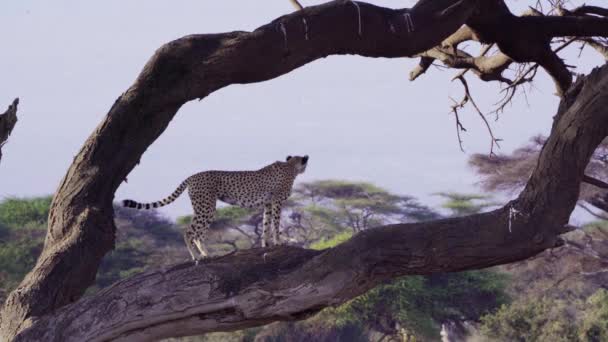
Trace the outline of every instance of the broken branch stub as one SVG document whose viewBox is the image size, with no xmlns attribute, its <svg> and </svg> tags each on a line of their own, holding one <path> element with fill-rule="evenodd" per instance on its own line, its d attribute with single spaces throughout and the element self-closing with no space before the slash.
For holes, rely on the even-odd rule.
<svg viewBox="0 0 608 342">
<path fill-rule="evenodd" d="M 13 102 L 3 114 L 0 114 L 0 162 L 2 157 L 2 148 L 7 141 L 13 130 L 18 120 L 17 117 L 17 108 L 19 103 L 19 99 L 17 97 Z"/>
</svg>

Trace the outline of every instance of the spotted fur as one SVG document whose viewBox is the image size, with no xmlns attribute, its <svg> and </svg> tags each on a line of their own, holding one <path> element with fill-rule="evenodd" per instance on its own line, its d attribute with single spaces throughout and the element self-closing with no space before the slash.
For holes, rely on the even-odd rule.
<svg viewBox="0 0 608 342">
<path fill-rule="evenodd" d="M 275 246 L 280 243 L 279 228 L 282 204 L 289 197 L 296 176 L 304 172 L 308 161 L 308 156 L 288 156 L 285 162 L 278 161 L 255 171 L 206 171 L 195 174 L 184 180 L 172 194 L 163 200 L 151 203 L 139 203 L 129 199 L 122 201 L 125 207 L 140 209 L 148 209 L 162 207 L 172 202 L 187 189 L 194 210 L 194 214 L 191 223 L 184 233 L 184 239 L 192 258 L 196 261 L 209 255 L 203 244 L 207 236 L 210 224 L 213 220 L 217 200 L 233 205 L 249 208 L 263 208 L 263 229 L 262 246 L 264 247 L 271 241 L 268 235 L 272 228 L 272 242 Z"/>
</svg>

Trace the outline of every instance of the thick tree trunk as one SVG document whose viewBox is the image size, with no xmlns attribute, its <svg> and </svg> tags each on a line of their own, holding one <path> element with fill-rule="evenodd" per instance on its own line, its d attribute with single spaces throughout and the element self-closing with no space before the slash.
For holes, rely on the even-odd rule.
<svg viewBox="0 0 608 342">
<path fill-rule="evenodd" d="M 8 139 L 17 122 L 17 108 L 19 101 L 17 97 L 4 113 L 0 114 L 0 162 L 2 157 L 2 148 Z"/>
<path fill-rule="evenodd" d="M 35 267 L 7 300 L 1 315 L 0 340 L 72 341 L 121 339 L 130 341 L 242 328 L 278 320 L 298 319 L 329 305 L 339 304 L 388 279 L 407 274 L 421 274 L 479 268 L 523 259 L 556 245 L 577 199 L 579 184 L 591 153 L 607 133 L 608 68 L 595 72 L 566 99 L 534 173 L 519 199 L 494 212 L 457 219 L 383 227 L 364 232 L 336 248 L 321 253 L 287 246 L 270 250 L 256 249 L 206 261 L 197 267 L 190 263 L 134 276 L 77 302 L 94 278 L 101 258 L 114 244 L 112 201 L 115 191 L 146 149 L 164 130 L 181 105 L 192 99 L 201 98 L 229 84 L 259 82 L 279 76 L 316 59 L 333 54 L 356 54 L 373 57 L 413 56 L 433 47 L 459 28 L 471 14 L 477 0 L 421 0 L 412 10 L 392 10 L 352 1 L 335 1 L 282 17 L 252 32 L 188 36 L 161 47 L 147 64 L 133 86 L 118 98 L 105 119 L 88 139 L 63 180 L 53 201 L 44 249 Z"/>
</svg>

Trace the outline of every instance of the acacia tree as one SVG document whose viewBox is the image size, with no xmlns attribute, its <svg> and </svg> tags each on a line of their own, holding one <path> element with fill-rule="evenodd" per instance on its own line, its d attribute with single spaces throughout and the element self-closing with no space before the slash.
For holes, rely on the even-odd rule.
<svg viewBox="0 0 608 342">
<path fill-rule="evenodd" d="M 444 202 L 441 206 L 450 211 L 450 216 L 453 217 L 465 216 L 481 212 L 485 209 L 498 206 L 493 202 L 489 202 L 491 196 L 474 194 L 467 194 L 448 192 L 442 192 L 435 194 L 444 198 Z"/>
<path fill-rule="evenodd" d="M 527 179 L 532 173 L 541 150 L 546 138 L 541 136 L 537 136 L 530 139 L 528 143 L 509 154 L 495 155 L 491 157 L 477 153 L 471 157 L 469 163 L 482 178 L 481 186 L 487 191 L 501 191 L 512 194 L 522 189 Z M 598 146 L 591 157 L 582 180 L 586 182 L 581 186 L 578 205 L 597 218 L 604 220 L 608 220 L 608 181 L 608 138 Z"/>
<path fill-rule="evenodd" d="M 190 35 L 165 44 L 152 56 L 132 86 L 117 99 L 105 118 L 84 143 L 53 198 L 44 248 L 35 266 L 4 304 L 0 326 L 0 339 L 21 341 L 144 340 L 250 327 L 275 321 L 301 319 L 327 306 L 344 302 L 391 278 L 407 275 L 475 269 L 521 260 L 563 243 L 559 236 L 565 232 L 591 154 L 608 133 L 608 65 L 574 81 L 565 63 L 557 55 L 551 41 L 568 37 L 583 39 L 608 36 L 608 9 L 588 6 L 549 15 L 513 15 L 504 0 L 420 0 L 412 9 L 388 9 L 361 2 L 333 1 L 284 16 L 251 32 Z M 445 220 L 385 226 L 361 232 L 347 242 L 329 250 L 315 251 L 292 247 L 253 249 L 209 260 L 196 267 L 190 262 L 132 276 L 88 297 L 80 298 L 93 281 L 101 259 L 115 243 L 112 202 L 114 193 L 148 147 L 159 137 L 182 105 L 231 84 L 260 82 L 277 77 L 316 59 L 338 54 L 355 54 L 370 57 L 422 57 L 419 74 L 438 57 L 450 66 L 472 71 L 483 79 L 501 78 L 501 73 L 510 64 L 535 63 L 552 76 L 562 99 L 550 134 L 542 149 L 535 168 L 519 196 L 501 208 L 485 213 Z M 500 49 L 496 55 L 471 57 L 458 48 L 458 43 L 473 39 Z M 532 73 L 513 81 L 515 86 Z"/>
</svg>

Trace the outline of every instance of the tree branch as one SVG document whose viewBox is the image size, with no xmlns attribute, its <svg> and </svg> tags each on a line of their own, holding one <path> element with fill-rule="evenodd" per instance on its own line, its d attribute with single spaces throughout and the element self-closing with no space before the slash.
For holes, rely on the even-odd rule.
<svg viewBox="0 0 608 342">
<path fill-rule="evenodd" d="M 605 182 L 593 177 L 586 175 L 584 175 L 583 178 L 583 182 L 596 186 L 603 189 L 608 189 L 608 183 Z"/>
<path fill-rule="evenodd" d="M 513 63 L 535 63 L 534 74 L 539 65 L 543 67 L 555 81 L 558 96 L 562 96 L 572 83 L 572 75 L 566 64 L 556 54 L 561 48 L 553 52 L 550 46 L 554 37 L 574 37 L 566 45 L 574 41 L 582 41 L 589 45 L 605 57 L 608 56 L 607 46 L 590 37 L 597 36 L 608 37 L 608 19 L 606 15 L 607 9 L 595 6 L 583 6 L 570 11 L 553 4 L 556 15 L 546 15 L 539 11 L 531 8 L 520 16 L 513 15 L 503 0 L 487 0 L 480 4 L 475 14 L 468 20 L 466 25 L 447 38 L 439 45 L 421 54 L 420 63 L 410 73 L 409 79 L 414 80 L 427 71 L 436 58 L 449 68 L 465 69 L 452 79 L 458 79 L 471 69 L 482 81 L 498 81 L 510 84 L 506 91 L 506 95 L 494 112 L 500 112 L 514 95 L 516 87 L 521 84 L 532 80 L 532 78 L 519 77 L 515 82 L 504 76 L 503 72 Z M 474 57 L 462 50 L 458 49 L 458 45 L 465 41 L 475 41 L 489 45 L 496 44 L 500 50 L 497 54 L 487 57 L 485 48 L 479 56 Z"/>
<path fill-rule="evenodd" d="M 580 203 L 579 201 L 578 206 L 583 209 L 591 215 L 598 219 L 603 220 L 608 220 L 608 216 L 605 216 L 601 214 L 596 213 L 593 211 L 583 203 Z"/>
<path fill-rule="evenodd" d="M 608 9 L 596 6 L 588 6 L 584 5 L 575 9 L 575 10 L 571 12 L 576 15 L 585 14 L 591 14 L 606 17 L 608 17 Z"/>
<path fill-rule="evenodd" d="M 17 117 L 17 108 L 19 101 L 17 97 L 4 113 L 0 114 L 0 161 L 2 157 L 2 153 L 1 149 L 8 139 L 18 120 Z"/>
<path fill-rule="evenodd" d="M 587 202 L 597 208 L 605 212 L 606 213 L 608 213 L 608 195 L 604 194 L 598 194 L 598 195 L 591 197 Z"/>
<path fill-rule="evenodd" d="M 552 38 L 575 36 L 579 37 L 608 36 L 608 18 L 599 17 L 566 15 L 562 16 L 527 15 L 517 16 L 513 15 L 503 1 L 489 0 L 480 5 L 480 10 L 467 21 L 467 25 L 474 31 L 476 36 L 481 42 L 496 43 L 502 52 L 516 62 L 521 63 L 533 62 L 541 65 L 553 78 L 557 87 L 557 94 L 562 96 L 572 83 L 572 77 L 563 62 L 551 49 L 550 45 Z"/>
</svg>

